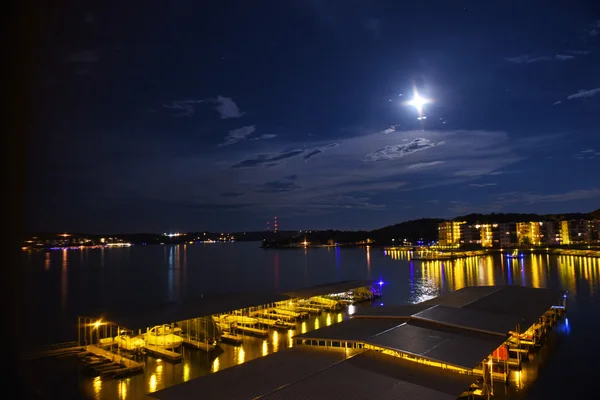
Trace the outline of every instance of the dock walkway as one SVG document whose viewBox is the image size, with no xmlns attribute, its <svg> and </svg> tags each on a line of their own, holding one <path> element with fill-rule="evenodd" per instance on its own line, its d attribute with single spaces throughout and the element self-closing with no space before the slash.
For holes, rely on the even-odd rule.
<svg viewBox="0 0 600 400">
<path fill-rule="evenodd" d="M 151 345 L 146 344 L 144 347 L 147 351 L 153 354 L 166 359 L 167 360 L 173 362 L 177 362 L 182 361 L 182 355 L 173 351 L 157 346 Z"/>
<path fill-rule="evenodd" d="M 109 365 L 105 365 L 92 368 L 99 372 L 101 376 L 121 376 L 128 375 L 143 371 L 144 367 L 144 364 L 127 358 L 109 351 L 105 350 L 93 345 L 88 345 L 86 348 L 87 352 L 104 359 L 110 361 Z"/>
<path fill-rule="evenodd" d="M 184 344 L 195 347 L 196 348 L 204 351 L 209 352 L 215 349 L 216 347 L 215 345 L 200 341 L 190 338 L 182 337 L 183 343 Z"/>
</svg>

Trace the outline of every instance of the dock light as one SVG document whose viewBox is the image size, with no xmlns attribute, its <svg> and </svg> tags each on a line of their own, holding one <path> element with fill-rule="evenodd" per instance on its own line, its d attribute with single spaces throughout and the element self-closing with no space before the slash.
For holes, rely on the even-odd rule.
<svg viewBox="0 0 600 400">
<path fill-rule="evenodd" d="M 378 282 L 379 286 L 381 286 L 385 283 L 381 280 Z"/>
<path fill-rule="evenodd" d="M 161 361 L 162 363 L 162 359 L 158 358 L 156 361 L 160 363 Z"/>
</svg>

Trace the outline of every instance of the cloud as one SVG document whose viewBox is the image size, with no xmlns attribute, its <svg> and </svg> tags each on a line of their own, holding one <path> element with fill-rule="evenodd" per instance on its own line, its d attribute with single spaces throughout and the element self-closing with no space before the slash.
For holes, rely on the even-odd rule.
<svg viewBox="0 0 600 400">
<path fill-rule="evenodd" d="M 559 55 L 554 56 L 555 60 L 564 61 L 570 60 L 576 58 L 572 55 L 563 55 L 559 54 Z"/>
<path fill-rule="evenodd" d="M 249 135 L 255 132 L 255 125 L 250 125 L 252 126 L 247 126 L 229 131 L 225 138 L 225 142 L 220 144 L 219 146 L 226 146 L 234 144 L 245 139 Z"/>
<path fill-rule="evenodd" d="M 397 125 L 393 125 L 388 128 L 380 132 L 381 133 L 385 134 L 389 134 L 395 132 L 396 130 Z"/>
<path fill-rule="evenodd" d="M 79 148 L 69 141 L 62 150 L 77 155 L 68 160 L 68 171 L 77 171 L 70 176 L 69 184 L 86 191 L 90 195 L 150 204 L 158 200 L 191 208 L 196 212 L 233 211 L 251 208 L 253 215 L 290 215 L 294 213 L 321 215 L 359 209 L 371 212 L 396 208 L 400 197 L 409 189 L 416 191 L 447 185 L 462 187 L 470 183 L 485 182 L 481 177 L 507 170 L 515 163 L 556 142 L 542 136 L 535 141 L 518 137 L 512 138 L 506 132 L 486 131 L 401 131 L 402 143 L 396 135 L 371 134 L 344 138 L 335 143 L 318 140 L 281 143 L 270 139 L 261 143 L 261 151 L 257 152 L 255 146 L 237 146 L 191 149 L 185 140 L 177 138 L 142 143 L 121 138 L 110 141 L 103 137 L 93 149 Z M 365 156 L 389 147 L 395 149 L 385 156 L 385 162 L 365 162 Z M 317 149 L 321 150 L 315 162 L 306 162 L 302 157 Z M 115 177 L 109 180 L 94 180 L 94 185 L 90 185 L 90 177 L 103 175 Z M 424 194 L 423 204 L 429 198 L 442 199 L 439 195 Z M 111 160 L 100 164 L 92 160 Z"/>
<path fill-rule="evenodd" d="M 587 55 L 591 52 L 590 51 L 584 50 L 566 50 L 566 52 L 571 54 L 578 55 Z"/>
<path fill-rule="evenodd" d="M 90 50 L 87 50 L 76 53 L 74 53 L 66 57 L 64 61 L 67 63 L 97 63 L 100 59 L 99 55 L 96 51 Z"/>
<path fill-rule="evenodd" d="M 563 101 L 559 100 L 554 103 L 553 104 L 554 106 L 562 104 L 562 102 Z"/>
<path fill-rule="evenodd" d="M 216 112 L 217 110 L 221 116 L 221 119 L 236 118 L 241 117 L 247 113 L 241 111 L 235 102 L 230 98 L 219 95 L 214 101 L 220 104 L 215 107 Z"/>
<path fill-rule="evenodd" d="M 526 64 L 533 63 L 541 61 L 547 61 L 552 59 L 551 57 L 545 56 L 539 56 L 532 54 L 528 55 L 524 55 L 513 57 L 511 57 L 505 58 L 505 61 L 516 64 Z"/>
<path fill-rule="evenodd" d="M 195 105 L 200 104 L 206 103 L 206 100 L 182 100 L 180 101 L 172 101 L 171 104 L 164 104 L 163 107 L 169 109 L 177 110 L 180 112 L 174 115 L 176 116 L 192 116 L 195 112 Z"/>
<path fill-rule="evenodd" d="M 264 184 L 258 192 L 269 193 L 288 192 L 299 188 L 301 187 L 293 182 L 285 181 L 272 181 Z"/>
<path fill-rule="evenodd" d="M 583 55 L 588 54 L 588 52 L 580 51 L 565 51 L 571 54 L 558 54 L 554 56 L 542 56 L 534 54 L 522 55 L 514 57 L 510 57 L 503 59 L 509 63 L 518 64 L 530 64 L 539 62 L 544 61 L 549 61 L 553 60 L 558 61 L 566 61 L 574 59 L 576 55 Z"/>
<path fill-rule="evenodd" d="M 311 158 L 319 154 L 323 153 L 323 151 L 319 149 L 314 149 L 316 150 L 313 150 L 304 155 L 303 158 L 306 162 L 307 161 Z"/>
<path fill-rule="evenodd" d="M 192 100 L 194 99 L 183 100 L 176 100 L 168 104 L 163 105 L 163 107 L 181 111 L 175 116 L 192 116 L 195 112 L 195 106 L 201 104 L 218 104 L 213 108 L 220 114 L 221 119 L 238 118 L 246 114 L 245 112 L 241 112 L 238 106 L 231 98 L 219 95 L 215 98 Z"/>
<path fill-rule="evenodd" d="M 495 186 L 498 184 L 494 183 L 481 183 L 483 184 L 471 183 L 473 184 L 469 184 L 469 186 L 478 188 L 482 188 L 486 187 Z"/>
<path fill-rule="evenodd" d="M 294 150 L 286 152 L 279 154 L 260 154 L 252 158 L 241 161 L 231 166 L 231 168 L 251 168 L 261 166 L 273 166 L 278 165 L 277 161 L 280 161 L 297 156 L 298 155 L 304 153 L 304 150 Z"/>
<path fill-rule="evenodd" d="M 325 152 L 325 151 L 335 148 L 339 146 L 339 143 L 330 143 L 313 150 L 308 151 L 303 157 L 303 159 L 305 162 L 314 157 Z"/>
<path fill-rule="evenodd" d="M 578 92 L 574 94 L 567 96 L 567 100 L 571 100 L 577 98 L 593 97 L 594 96 L 599 93 L 600 93 L 600 88 L 594 88 L 596 89 L 586 90 L 581 90 Z"/>
<path fill-rule="evenodd" d="M 407 169 L 412 170 L 419 170 L 428 169 L 434 167 L 438 165 L 444 164 L 444 161 L 432 161 L 432 162 L 413 164 L 408 166 Z"/>
<path fill-rule="evenodd" d="M 531 204 L 540 203 L 567 202 L 591 199 L 600 197 L 600 189 L 596 188 L 591 189 L 584 189 L 571 191 L 562 193 L 550 194 L 523 193 L 521 192 L 509 192 L 503 194 L 497 198 L 498 201 L 504 203 L 527 203 Z"/>
<path fill-rule="evenodd" d="M 425 150 L 436 146 L 442 144 L 442 142 L 434 143 L 425 138 L 416 138 L 408 144 L 403 144 L 384 147 L 368 154 L 365 158 L 365 161 L 372 162 L 394 160 L 416 152 Z"/>
<path fill-rule="evenodd" d="M 590 36 L 597 36 L 600 32 L 599 27 L 600 29 L 600 20 L 597 20 L 590 24 L 590 28 L 591 28 L 588 32 Z"/>
<path fill-rule="evenodd" d="M 226 197 L 237 197 L 242 196 L 245 194 L 242 192 L 223 192 L 222 191 L 221 196 Z"/>
</svg>

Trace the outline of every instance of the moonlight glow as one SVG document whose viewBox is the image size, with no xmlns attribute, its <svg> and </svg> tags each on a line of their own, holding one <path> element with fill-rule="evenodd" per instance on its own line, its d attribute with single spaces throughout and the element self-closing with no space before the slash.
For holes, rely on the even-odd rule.
<svg viewBox="0 0 600 400">
<path fill-rule="evenodd" d="M 419 113 L 419 115 L 422 115 L 423 109 L 423 105 L 430 103 L 430 101 L 424 98 L 420 97 L 420 96 L 416 90 L 415 89 L 413 99 L 408 102 L 407 105 L 414 106 L 417 110 Z"/>
</svg>

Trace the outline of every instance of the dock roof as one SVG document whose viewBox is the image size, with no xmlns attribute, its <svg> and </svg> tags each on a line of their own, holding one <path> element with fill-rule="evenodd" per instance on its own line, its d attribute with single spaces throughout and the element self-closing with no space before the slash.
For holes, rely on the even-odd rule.
<svg viewBox="0 0 600 400">
<path fill-rule="evenodd" d="M 393 399 L 398 400 L 445 400 L 454 399 L 474 382 L 474 377 L 456 374 L 371 351 L 370 350 L 343 360 L 344 352 L 340 350 L 325 350 L 321 348 L 309 348 L 302 346 L 289 349 L 202 377 L 150 394 L 150 396 L 163 400 L 229 399 L 233 400 L 252 399 L 275 400 L 356 400 L 370 398 L 381 400 Z"/>
<path fill-rule="evenodd" d="M 472 369 L 478 366 L 482 361 L 505 341 L 506 337 L 488 334 L 471 332 L 467 334 L 456 330 L 431 324 L 421 325 L 409 322 L 370 338 L 365 342 L 373 345 L 393 350 L 468 369 Z"/>
<path fill-rule="evenodd" d="M 351 316 L 353 318 L 386 318 L 403 320 L 401 319 L 410 319 L 413 315 L 431 307 L 431 305 L 420 303 L 415 304 L 398 305 L 384 306 L 362 306 L 360 305 L 356 306 L 355 311 Z"/>
<path fill-rule="evenodd" d="M 402 322 L 397 320 L 385 319 L 370 319 L 355 318 L 348 320 L 302 334 L 294 336 L 295 338 L 306 339 L 342 341 L 364 341 L 370 337 L 395 327 L 399 326 Z"/>
<path fill-rule="evenodd" d="M 159 325 L 227 312 L 244 308 L 272 303 L 289 299 L 289 296 L 275 293 L 236 293 L 234 294 L 202 297 L 182 302 L 174 302 L 156 306 L 152 306 L 139 309 L 124 309 L 102 314 L 104 319 L 126 328 L 136 330 Z"/>
<path fill-rule="evenodd" d="M 551 307 L 558 304 L 563 293 L 555 290 L 517 286 L 505 286 L 464 306 L 466 309 L 482 311 L 519 317 L 523 320 L 522 330 L 530 326 L 538 319 Z"/>
<path fill-rule="evenodd" d="M 515 329 L 518 324 L 522 324 L 524 320 L 517 316 L 487 312 L 466 308 L 460 308 L 441 305 L 436 305 L 411 316 L 413 320 L 422 320 L 442 325 L 472 330 L 487 333 L 499 335 L 503 337 L 510 331 Z"/>
<path fill-rule="evenodd" d="M 292 298 L 307 298 L 315 296 L 319 296 L 329 294 L 340 293 L 363 287 L 372 286 L 374 282 L 370 280 L 350 280 L 344 281 L 319 285 L 286 292 L 282 293 Z"/>
</svg>

